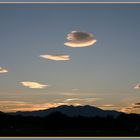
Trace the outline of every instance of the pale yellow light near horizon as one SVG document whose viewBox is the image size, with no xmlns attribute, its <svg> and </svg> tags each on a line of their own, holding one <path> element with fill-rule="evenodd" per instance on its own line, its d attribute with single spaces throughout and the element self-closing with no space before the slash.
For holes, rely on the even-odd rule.
<svg viewBox="0 0 140 140">
<path fill-rule="evenodd" d="M 129 113 L 127 114 L 132 113 L 133 109 L 133 107 L 124 107 L 119 110 L 119 111 L 125 113 Z"/>
<path fill-rule="evenodd" d="M 115 107 L 115 105 L 111 104 L 107 104 L 103 105 L 103 107 Z"/>
<path fill-rule="evenodd" d="M 36 103 L 21 101 L 9 101 L 11 100 L 4 101 L 0 101 L 0 110 L 5 112 L 9 112 L 24 111 L 28 111 L 43 110 L 56 107 L 63 105 L 67 105 L 70 106 L 68 105 L 78 106 L 82 106 L 84 105 L 79 102 L 73 102 L 73 100 L 69 99 L 66 100 L 69 102 L 65 102 L 65 100 L 62 100 L 58 102 L 52 102 L 40 103 Z M 121 107 L 117 107 L 118 109 L 116 110 L 122 112 L 126 113 L 130 113 L 135 112 L 135 108 L 131 107 L 123 107 L 119 106 Z M 107 105 L 102 105 L 104 106 L 111 108 L 111 106 L 109 106 L 109 104 L 106 106 Z M 106 110 L 106 109 L 102 107 L 98 107 L 104 110 Z M 112 108 L 116 107 L 117 106 L 113 106 L 112 104 Z"/>
<path fill-rule="evenodd" d="M 30 111 L 43 110 L 56 107 L 63 105 L 72 105 L 77 106 L 82 104 L 79 103 L 75 103 L 71 104 L 71 103 L 58 102 L 54 103 L 56 102 L 39 103 L 35 103 L 22 101 L 11 101 L 7 100 L 9 101 L 0 101 L 0 111 L 6 112 L 10 112 L 23 111 Z"/>
</svg>

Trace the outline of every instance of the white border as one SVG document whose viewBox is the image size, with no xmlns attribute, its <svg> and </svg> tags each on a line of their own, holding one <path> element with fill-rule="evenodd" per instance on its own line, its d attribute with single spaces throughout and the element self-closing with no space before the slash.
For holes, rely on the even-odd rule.
<svg viewBox="0 0 140 140">
<path fill-rule="evenodd" d="M 76 139 L 80 138 L 83 139 L 87 138 L 85 139 L 101 139 L 101 140 L 105 138 L 106 139 L 110 139 L 114 138 L 118 140 L 119 138 L 124 139 L 128 138 L 129 139 L 136 139 L 140 138 L 139 136 L 125 136 L 127 137 L 123 136 L 122 137 L 120 136 L 110 136 L 112 137 L 108 136 L 110 137 L 104 136 L 106 137 L 98 136 L 87 136 L 89 137 L 83 136 L 81 137 L 77 136 L 73 137 L 75 136 L 67 136 L 61 137 L 63 136 L 58 137 L 52 136 L 45 136 L 47 137 L 43 136 L 39 137 L 40 136 L 28 136 L 30 137 L 24 136 L 26 137 L 22 136 L 16 136 L 18 137 L 10 136 L 4 136 L 6 137 L 2 136 L 2 138 L 0 135 L 0 139 L 4 138 L 5 139 L 13 139 L 17 138 L 15 139 L 23 138 L 21 139 L 28 138 L 30 139 L 35 138 L 35 139 L 42 138 L 40 139 L 47 138 L 56 139 L 60 138 L 65 139 L 65 138 L 72 139 L 72 138 Z M 140 4 L 140 2 L 0 2 L 0 4 Z"/>
<path fill-rule="evenodd" d="M 0 4 L 140 4 L 140 2 L 0 2 Z"/>
</svg>

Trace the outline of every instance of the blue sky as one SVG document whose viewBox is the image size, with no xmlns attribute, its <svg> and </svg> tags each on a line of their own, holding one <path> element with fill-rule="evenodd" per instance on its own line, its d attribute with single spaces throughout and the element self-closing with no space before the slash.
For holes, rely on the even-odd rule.
<svg viewBox="0 0 140 140">
<path fill-rule="evenodd" d="M 77 4 L 65 5 L 61 4 L 27 5 L 8 5 L 0 5 L 1 10 L 0 15 L 0 66 L 9 69 L 7 73 L 0 74 L 0 89 L 1 109 L 2 111 L 29 110 L 54 106 L 64 104 L 88 104 L 97 106 L 106 109 L 114 109 L 119 110 L 129 108 L 140 101 L 139 92 L 140 90 L 134 88 L 140 81 L 139 73 L 140 67 L 139 62 L 140 56 L 139 54 L 140 50 L 139 46 L 140 42 L 139 38 L 140 34 L 140 16 L 139 4 L 112 5 L 114 4 L 106 5 L 102 4 L 98 5 L 92 4 Z M 88 47 L 78 48 L 73 48 L 63 45 L 67 41 L 66 36 L 72 31 L 80 31 L 92 33 L 97 41 L 94 45 Z M 60 54 L 69 55 L 71 59 L 68 61 L 56 61 L 44 59 L 38 56 L 46 53 L 51 54 Z M 31 81 L 41 83 L 45 85 L 50 85 L 46 88 L 40 89 L 33 89 L 26 87 L 20 83 L 24 81 Z M 15 108 L 18 104 L 21 108 Z M 110 105 L 110 107 L 104 107 L 104 105 Z M 137 108 L 134 112 L 140 112 Z M 67 99 L 72 99 L 70 103 Z"/>
</svg>

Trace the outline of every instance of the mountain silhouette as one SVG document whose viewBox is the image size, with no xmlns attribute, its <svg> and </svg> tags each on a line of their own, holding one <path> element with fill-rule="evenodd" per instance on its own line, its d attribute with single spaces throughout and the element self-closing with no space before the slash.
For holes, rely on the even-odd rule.
<svg viewBox="0 0 140 140">
<path fill-rule="evenodd" d="M 83 116 L 84 117 L 93 117 L 97 116 L 102 117 L 111 116 L 116 117 L 122 113 L 120 112 L 119 112 L 112 110 L 103 110 L 99 108 L 92 106 L 87 105 L 83 106 L 77 106 L 69 105 L 71 106 L 66 105 L 63 105 L 56 107 L 43 110 L 33 111 L 20 111 L 13 113 L 9 113 L 13 115 L 31 116 L 40 117 L 44 117 L 56 112 L 61 112 L 63 114 L 68 116 L 69 117 Z"/>
<path fill-rule="evenodd" d="M 20 112 L 20 111 L 13 113 L 6 113 L 0 112 L 0 136 L 26 136 L 24 137 L 31 136 L 62 136 L 60 137 L 67 136 L 80 136 L 78 137 L 85 136 L 120 136 L 140 136 L 140 115 L 138 114 L 127 114 L 115 111 L 105 110 L 92 106 L 87 105 L 83 106 L 72 106 L 62 105 L 64 106 L 53 107 L 55 108 L 50 108 L 45 110 Z"/>
</svg>

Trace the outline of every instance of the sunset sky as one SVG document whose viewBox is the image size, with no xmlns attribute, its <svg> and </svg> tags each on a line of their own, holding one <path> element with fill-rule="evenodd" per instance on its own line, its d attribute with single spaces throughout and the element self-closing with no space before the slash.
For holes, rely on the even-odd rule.
<svg viewBox="0 0 140 140">
<path fill-rule="evenodd" d="M 23 110 L 35 110 L 44 109 L 60 105 L 90 105 L 99 107 L 103 109 L 110 109 L 127 112 L 133 112 L 140 113 L 140 58 L 140 4 L 65 4 L 13 4 L 0 4 L 0 110 L 5 112 Z"/>
</svg>

